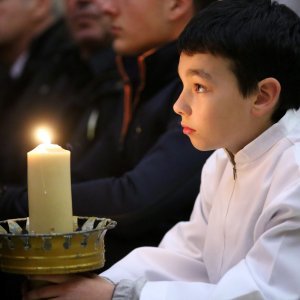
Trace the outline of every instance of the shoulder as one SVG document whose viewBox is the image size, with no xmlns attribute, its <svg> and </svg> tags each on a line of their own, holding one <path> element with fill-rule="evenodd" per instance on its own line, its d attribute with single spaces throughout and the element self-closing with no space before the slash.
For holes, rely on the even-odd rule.
<svg viewBox="0 0 300 300">
<path fill-rule="evenodd" d="M 292 145 L 282 152 L 280 157 L 274 162 L 275 166 L 266 180 L 270 180 L 270 187 L 266 195 L 266 199 L 264 207 L 264 211 L 261 220 L 273 220 L 273 222 L 283 222 L 283 220 L 295 218 L 299 219 L 300 213 L 300 204 L 299 200 L 300 196 L 300 144 L 297 143 Z"/>
<path fill-rule="evenodd" d="M 289 147 L 284 151 L 282 153 L 275 163 L 276 165 L 273 171 L 272 178 L 272 185 L 274 188 L 279 187 L 278 193 L 281 190 L 288 189 L 292 186 L 295 187 L 295 185 L 300 186 L 300 143 L 295 143 Z"/>
</svg>

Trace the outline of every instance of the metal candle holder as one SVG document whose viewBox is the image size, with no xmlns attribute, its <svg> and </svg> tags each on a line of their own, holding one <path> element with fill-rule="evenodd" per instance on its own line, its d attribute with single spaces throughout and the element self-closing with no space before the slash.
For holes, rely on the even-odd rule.
<svg viewBox="0 0 300 300">
<path fill-rule="evenodd" d="M 0 222 L 0 267 L 2 271 L 19 274 L 34 275 L 61 274 L 76 273 L 95 270 L 103 267 L 105 260 L 104 237 L 108 229 L 112 229 L 116 226 L 116 222 L 109 219 L 93 217 L 81 217 L 73 216 L 73 225 L 74 231 L 69 233 L 60 233 L 38 234 L 29 232 L 29 218 L 12 219 Z"/>
</svg>

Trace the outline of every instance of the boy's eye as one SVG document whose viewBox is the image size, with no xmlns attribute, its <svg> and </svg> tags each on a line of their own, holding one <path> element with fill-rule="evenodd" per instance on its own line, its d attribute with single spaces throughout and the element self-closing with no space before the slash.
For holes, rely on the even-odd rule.
<svg viewBox="0 0 300 300">
<path fill-rule="evenodd" d="M 202 93 L 206 92 L 206 89 L 203 85 L 199 84 L 194 84 L 194 90 L 198 93 Z"/>
</svg>

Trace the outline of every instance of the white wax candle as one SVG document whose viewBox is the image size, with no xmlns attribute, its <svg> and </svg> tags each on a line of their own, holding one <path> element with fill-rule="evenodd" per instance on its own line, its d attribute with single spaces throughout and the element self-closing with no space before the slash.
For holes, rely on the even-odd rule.
<svg viewBox="0 0 300 300">
<path fill-rule="evenodd" d="M 30 231 L 36 233 L 64 233 L 73 231 L 71 186 L 70 163 L 70 152 L 57 145 L 48 143 L 41 144 L 31 151 L 27 153 L 28 169 L 28 186 L 29 208 L 29 215 Z"/>
</svg>

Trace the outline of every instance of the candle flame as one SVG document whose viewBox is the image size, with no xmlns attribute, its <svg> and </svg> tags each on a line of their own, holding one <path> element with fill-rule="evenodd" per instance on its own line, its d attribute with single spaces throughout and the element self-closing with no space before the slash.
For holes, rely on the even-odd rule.
<svg viewBox="0 0 300 300">
<path fill-rule="evenodd" d="M 51 144 L 51 139 L 49 130 L 45 128 L 40 128 L 36 131 L 36 135 L 39 140 L 44 144 Z"/>
</svg>

